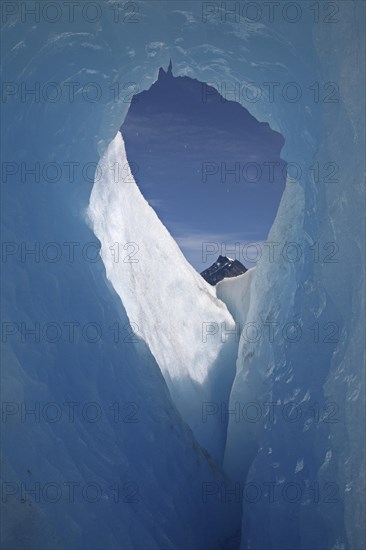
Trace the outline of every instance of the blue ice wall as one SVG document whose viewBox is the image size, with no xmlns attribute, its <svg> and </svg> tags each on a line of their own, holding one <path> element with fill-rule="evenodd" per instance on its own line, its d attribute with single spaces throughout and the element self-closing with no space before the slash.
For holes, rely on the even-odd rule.
<svg viewBox="0 0 366 550">
<path fill-rule="evenodd" d="M 57 261 L 22 254 L 21 243 L 57 243 L 65 253 L 64 243 L 79 243 L 78 252 L 94 238 L 84 218 L 98 156 L 123 123 L 131 93 L 147 89 L 171 57 L 178 72 L 218 86 L 224 94 L 239 84 L 238 98 L 259 121 L 267 122 L 285 137 L 284 159 L 295 164 L 290 172 L 304 191 L 303 215 L 296 225 L 284 224 L 281 243 L 291 242 L 293 234 L 308 251 L 298 263 L 262 262 L 262 276 L 269 284 L 252 315 L 277 311 L 280 325 L 295 320 L 305 327 L 337 323 L 337 341 L 314 343 L 312 331 L 297 343 L 279 342 L 272 348 L 273 362 L 259 348 L 253 349 L 252 370 L 257 367 L 254 401 L 269 397 L 283 405 L 287 398 L 310 395 L 311 404 L 336 402 L 339 422 L 318 424 L 305 434 L 298 424 L 257 425 L 254 437 L 258 450 L 251 458 L 247 481 L 271 483 L 276 463 L 281 472 L 279 480 L 291 481 L 297 464 L 301 482 L 336 483 L 338 490 L 335 503 L 280 500 L 274 505 L 244 503 L 242 548 L 360 548 L 364 546 L 362 482 L 364 436 L 362 366 L 364 335 L 364 297 L 363 154 L 362 109 L 364 7 L 363 2 L 297 3 L 294 9 L 281 2 L 272 16 L 261 1 L 257 13 L 225 15 L 219 3 L 151 1 L 116 5 L 105 1 L 86 13 L 76 6 L 73 18 L 63 5 L 58 21 L 53 11 L 33 15 L 25 12 L 34 2 L 3 2 L 3 81 L 9 85 L 5 89 L 2 129 L 3 162 L 2 190 L 4 222 L 3 240 L 11 244 L 6 250 L 3 287 L 8 297 L 2 312 L 5 323 L 38 323 L 98 323 L 105 336 L 94 345 L 78 334 L 78 345 L 72 344 L 64 329 L 61 340 L 52 343 L 44 335 L 37 341 L 6 324 L 3 401 L 14 403 L 98 402 L 104 410 L 116 401 L 137 403 L 141 422 L 121 427 L 103 413 L 103 422 L 32 422 L 30 416 L 24 423 L 16 409 L 8 409 L 4 426 L 5 481 L 18 490 L 21 482 L 99 482 L 103 487 L 137 481 L 144 506 L 124 501 L 118 508 L 101 500 L 96 507 L 82 499 L 73 509 L 63 500 L 54 504 L 43 498 L 29 510 L 16 496 L 8 498 L 11 533 L 6 534 L 5 547 L 117 548 L 124 542 L 124 548 L 183 548 L 220 547 L 237 529 L 215 504 L 207 515 L 207 506 L 198 495 L 204 482 L 216 476 L 177 416 L 157 366 L 144 344 L 115 343 L 109 326 L 128 322 L 123 307 L 106 282 L 102 262 L 93 262 L 93 248 L 71 261 L 67 252 Z M 52 166 L 39 179 L 23 172 L 37 163 L 36 169 L 55 162 L 63 173 L 53 177 Z M 280 382 L 292 360 L 294 372 L 292 387 Z M 335 242 L 337 263 L 324 261 L 335 249 L 322 247 Z M 314 262 L 314 244 L 319 242 L 321 261 Z M 57 84 L 52 90 L 44 87 L 49 81 Z M 24 86 L 37 90 L 28 96 Z M 285 284 L 295 292 L 288 296 Z M 273 455 L 262 452 L 271 446 Z"/>
</svg>

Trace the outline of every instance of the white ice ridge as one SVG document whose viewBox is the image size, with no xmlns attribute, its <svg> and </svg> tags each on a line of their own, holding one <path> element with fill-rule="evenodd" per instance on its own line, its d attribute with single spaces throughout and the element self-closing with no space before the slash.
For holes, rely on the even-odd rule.
<svg viewBox="0 0 366 550">
<path fill-rule="evenodd" d="M 244 326 L 248 311 L 250 306 L 251 286 L 254 276 L 256 267 L 253 267 L 237 277 L 225 278 L 216 285 L 216 291 L 217 297 L 227 305 L 228 309 L 235 321 L 239 324 L 241 329 Z"/>
<path fill-rule="evenodd" d="M 183 418 L 190 426 L 199 442 L 218 460 L 222 459 L 225 446 L 227 414 L 221 415 L 221 403 L 228 404 L 229 394 L 234 376 L 237 350 L 233 320 L 225 305 L 216 297 L 214 289 L 199 275 L 187 261 L 174 240 L 139 190 L 131 174 L 126 178 L 125 168 L 128 164 L 122 135 L 119 131 L 101 158 L 90 200 L 88 213 L 96 236 L 101 242 L 101 254 L 106 270 L 107 277 L 122 300 L 131 323 L 147 343 L 160 366 L 174 401 Z"/>
</svg>

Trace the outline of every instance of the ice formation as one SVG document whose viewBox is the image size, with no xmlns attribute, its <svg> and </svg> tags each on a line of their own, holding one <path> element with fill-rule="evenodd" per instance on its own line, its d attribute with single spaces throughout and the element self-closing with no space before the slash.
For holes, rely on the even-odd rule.
<svg viewBox="0 0 366 550">
<path fill-rule="evenodd" d="M 234 278 L 227 278 L 219 282 L 216 286 L 216 291 L 217 297 L 227 305 L 228 309 L 235 321 L 239 326 L 240 330 L 242 330 L 245 323 L 250 305 L 251 295 L 251 284 L 255 275 L 255 268 L 251 268 L 245 273 Z"/>
<path fill-rule="evenodd" d="M 107 276 L 121 298 L 130 320 L 146 342 L 157 361 L 167 382 L 173 400 L 185 421 L 189 424 L 200 443 L 218 460 L 222 460 L 226 436 L 226 423 L 219 414 L 212 414 L 220 402 L 228 404 L 229 394 L 234 377 L 237 348 L 233 320 L 225 305 L 215 297 L 215 292 L 185 259 L 178 246 L 140 192 L 132 176 L 125 178 L 117 176 L 113 167 L 128 165 L 122 135 L 118 132 L 106 151 L 99 165 L 100 177 L 93 187 L 90 203 L 89 214 L 95 234 L 101 242 L 101 253 L 106 269 Z M 116 243 L 126 247 L 132 242 L 133 256 L 125 253 L 118 258 L 112 252 Z"/>
<path fill-rule="evenodd" d="M 5 93 L 3 121 L 4 276 L 3 335 L 3 400 L 2 453 L 3 511 L 7 527 L 2 529 L 3 548 L 130 549 L 216 549 L 228 547 L 257 550 L 359 549 L 365 546 L 364 514 L 364 280 L 363 137 L 364 3 L 297 3 L 303 17 L 293 23 L 281 2 L 275 18 L 254 22 L 224 14 L 217 2 L 137 2 L 139 9 L 127 18 L 126 7 L 101 2 L 102 18 L 94 22 L 80 16 L 73 21 L 64 16 L 52 23 L 41 17 L 19 15 L 26 3 L 4 3 L 3 44 Z M 277 252 L 292 241 L 302 247 L 299 261 L 261 259 L 255 270 L 218 288 L 218 296 L 226 302 L 230 315 L 203 281 L 199 281 L 131 182 L 122 190 L 141 210 L 140 225 L 148 246 L 155 240 L 145 225 L 147 218 L 168 249 L 156 249 L 160 259 L 151 280 L 140 264 L 111 265 L 104 248 L 104 262 L 86 259 L 84 246 L 97 240 L 85 216 L 94 185 L 90 174 L 104 155 L 123 153 L 122 139 L 116 136 L 127 110 L 130 94 L 148 88 L 171 57 L 177 71 L 227 90 L 239 90 L 236 96 L 258 120 L 268 122 L 285 137 L 284 159 L 295 164 L 295 181 L 289 181 L 269 240 L 278 242 Z M 256 323 L 263 331 L 260 338 L 249 332 L 241 335 L 232 392 L 223 466 L 233 479 L 262 493 L 249 492 L 242 500 L 242 519 L 236 502 L 232 507 L 217 489 L 229 482 L 218 465 L 197 442 L 198 438 L 220 458 L 226 430 L 212 430 L 210 442 L 187 410 L 178 385 L 179 377 L 193 400 L 221 398 L 214 368 L 221 349 L 228 350 L 216 336 L 205 349 L 211 360 L 199 358 L 197 371 L 188 359 L 196 360 L 197 333 L 188 330 L 203 321 L 206 303 L 216 322 Z M 127 239 L 144 247 L 136 238 L 127 203 L 114 223 L 114 202 L 105 220 L 93 220 L 98 238 Z M 175 294 L 182 332 L 174 341 L 188 360 L 180 363 L 166 331 L 154 326 L 153 306 L 158 298 L 156 273 L 167 300 L 158 304 L 172 321 Z M 134 301 L 130 284 L 136 265 L 139 271 L 138 289 L 145 283 L 154 296 L 146 305 L 146 323 L 141 322 L 144 305 L 141 295 Z M 101 419 L 93 423 L 79 413 L 87 402 L 102 410 Z M 104 491 L 96 503 L 82 493 L 88 483 L 97 483 Z M 102 337 L 92 343 L 81 330 L 90 323 L 102 329 Z M 49 101 L 45 83 L 58 83 L 63 96 Z M 50 261 L 44 245 L 54 242 L 64 254 Z M 57 341 L 42 331 L 49 322 L 63 331 Z M 128 323 L 138 324 L 137 342 L 126 341 Z M 41 169 L 56 163 L 62 175 L 58 179 Z M 72 423 L 63 403 L 79 403 Z M 165 253 L 179 263 L 180 275 L 171 272 Z M 70 483 L 77 483 L 75 501 L 68 500 Z M 58 405 L 63 413 L 61 420 L 49 421 Z M 92 89 L 102 90 L 97 101 L 87 100 Z M 293 422 L 294 405 L 301 407 L 302 417 Z M 243 309 L 237 307 L 249 291 L 250 299 Z M 203 485 L 212 491 L 209 499 L 202 498 Z M 152 248 L 140 255 L 154 261 Z M 70 260 L 70 243 L 75 243 L 75 259 Z M 75 323 L 75 340 L 70 340 L 70 324 Z M 120 422 L 115 422 L 116 403 L 120 405 Z M 53 500 L 57 488 L 62 490 L 61 500 Z M 261 93 L 253 100 L 253 83 Z M 70 89 L 75 91 L 74 101 L 69 100 Z M 123 330 L 116 340 L 115 326 Z"/>
</svg>

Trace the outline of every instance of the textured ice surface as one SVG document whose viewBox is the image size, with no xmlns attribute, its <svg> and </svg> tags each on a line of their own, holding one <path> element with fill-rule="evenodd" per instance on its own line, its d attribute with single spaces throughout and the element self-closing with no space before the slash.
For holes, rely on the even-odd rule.
<svg viewBox="0 0 366 550">
<path fill-rule="evenodd" d="M 198 440 L 216 459 L 222 460 L 226 435 L 226 425 L 219 414 L 206 416 L 207 408 L 222 402 L 227 404 L 234 375 L 237 352 L 237 345 L 233 332 L 234 322 L 225 305 L 216 298 L 214 289 L 202 278 L 186 260 L 176 243 L 142 195 L 131 175 L 127 178 L 115 177 L 115 172 L 111 167 L 119 164 L 125 166 L 127 161 L 122 135 L 118 132 L 99 163 L 100 177 L 93 188 L 88 212 L 96 235 L 102 243 L 101 253 L 106 267 L 107 276 L 123 301 L 130 320 L 147 343 L 158 363 L 168 384 L 173 400 L 184 419 L 192 429 Z M 115 243 L 135 243 L 134 255 L 129 262 L 125 255 L 118 260 L 111 252 Z"/>
<path fill-rule="evenodd" d="M 2 384 L 3 418 L 2 430 L 3 548 L 53 549 L 137 549 L 181 548 L 182 544 L 191 549 L 219 548 L 238 530 L 238 507 L 221 502 L 216 494 L 204 501 L 202 492 L 207 484 L 227 483 L 218 467 L 199 446 L 175 407 L 154 357 L 139 336 L 132 343 L 128 335 L 128 318 L 119 297 L 108 284 L 102 261 L 88 261 L 77 252 L 73 262 L 65 252 L 57 263 L 30 255 L 26 261 L 18 255 L 8 257 L 2 283 L 6 292 L 2 312 L 4 322 L 15 323 L 18 330 L 7 337 L 3 347 Z M 7 226 L 3 240 L 25 242 L 29 248 L 36 242 L 78 243 L 80 248 L 87 243 L 95 243 L 95 238 L 78 209 L 74 210 L 68 199 L 69 187 L 64 183 L 57 188 L 30 182 L 25 185 L 20 182 L 13 183 L 11 191 L 15 206 L 8 200 Z M 99 327 L 100 337 L 93 343 L 95 331 L 91 330 L 89 339 L 82 336 L 82 331 L 90 322 Z M 42 330 L 50 323 L 62 330 L 59 339 L 52 326 L 46 335 Z M 40 338 L 24 331 L 35 329 L 37 322 L 40 328 Z M 70 339 L 69 323 L 75 326 L 75 337 Z M 91 258 L 95 258 L 95 247 L 91 247 Z M 75 497 L 69 496 L 73 485 Z M 23 144 L 32 150 L 32 144 Z"/>
<path fill-rule="evenodd" d="M 319 143 L 312 160 L 322 166 L 336 158 L 340 176 L 330 183 L 326 178 L 316 180 L 305 175 L 300 183 L 288 183 L 275 221 L 268 238 L 269 243 L 278 243 L 277 250 L 281 252 L 287 243 L 294 242 L 301 248 L 302 254 L 297 261 L 288 261 L 280 252 L 271 263 L 267 255 L 259 261 L 250 286 L 249 310 L 238 312 L 233 304 L 233 286 L 225 281 L 218 295 L 225 300 L 232 314 L 248 324 L 255 323 L 261 330 L 260 337 L 244 335 L 240 339 L 236 378 L 232 389 L 230 405 L 232 411 L 237 405 L 244 414 L 230 417 L 224 465 L 230 475 L 248 485 L 254 484 L 259 493 L 244 499 L 241 549 L 284 548 L 360 548 L 364 546 L 364 503 L 361 499 L 364 483 L 364 415 L 362 411 L 364 398 L 364 341 L 360 331 L 364 324 L 364 243 L 361 198 L 363 194 L 360 160 L 363 145 L 358 119 L 362 101 L 358 96 L 350 72 L 350 66 L 357 70 L 359 27 L 353 27 L 352 10 L 340 22 L 342 40 L 331 28 L 316 31 L 314 42 L 325 77 L 340 84 L 340 98 L 336 109 L 326 103 L 322 106 L 319 128 Z M 247 281 L 245 275 L 235 282 L 238 302 L 246 291 Z M 285 119 L 290 128 L 284 132 L 287 143 L 291 142 L 291 124 Z M 348 50 L 348 61 L 342 61 L 342 47 Z M 334 62 L 333 46 L 340 58 Z M 353 46 L 345 47 L 347 35 Z"/>
<path fill-rule="evenodd" d="M 217 297 L 224 302 L 227 306 L 235 321 L 241 325 L 242 329 L 244 325 L 247 317 L 248 310 L 250 306 L 251 292 L 251 286 L 255 273 L 255 268 L 251 268 L 245 273 L 233 278 L 226 278 L 218 283 L 216 286 Z"/>
</svg>

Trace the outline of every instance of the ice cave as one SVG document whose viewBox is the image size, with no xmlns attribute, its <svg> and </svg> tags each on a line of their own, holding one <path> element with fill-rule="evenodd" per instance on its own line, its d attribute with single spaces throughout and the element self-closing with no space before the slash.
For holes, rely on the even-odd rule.
<svg viewBox="0 0 366 550">
<path fill-rule="evenodd" d="M 2 1 L 2 376 L 1 547 L 7 550 L 362 550 L 365 546 L 365 395 L 364 354 L 365 334 L 364 57 L 365 5 L 362 1 L 308 2 L 210 2 L 194 0 L 169 0 L 37 2 Z M 128 157 L 123 127 L 133 97 L 150 89 L 171 66 L 175 77 L 190 77 L 243 106 L 253 118 L 285 138 L 281 156 L 287 164 L 287 178 L 255 268 L 210 286 L 184 255 L 181 244 L 139 187 Z"/>
</svg>

